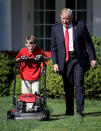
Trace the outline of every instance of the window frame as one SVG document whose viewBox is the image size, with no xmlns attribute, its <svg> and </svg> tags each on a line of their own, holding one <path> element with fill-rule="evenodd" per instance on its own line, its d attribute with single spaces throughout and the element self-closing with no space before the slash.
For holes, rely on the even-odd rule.
<svg viewBox="0 0 101 131">
<path fill-rule="evenodd" d="M 35 28 L 35 26 L 43 26 L 43 37 L 41 37 L 37 36 L 37 40 L 40 40 L 38 41 L 43 40 L 43 47 L 42 47 L 44 51 L 47 51 L 47 40 L 50 40 L 51 35 L 50 37 L 46 37 L 46 28 L 47 26 L 51 26 L 55 24 L 55 18 L 54 19 L 54 23 L 46 23 L 46 13 L 49 12 L 54 12 L 54 17 L 56 17 L 55 15 L 56 9 L 46 9 L 46 0 L 42 0 L 44 1 L 44 7 L 43 8 L 45 9 L 34 9 L 33 12 L 34 17 L 35 15 L 34 16 L 35 12 L 40 12 L 38 13 L 43 12 L 44 20 L 44 21 L 45 22 L 41 23 L 36 24 L 38 23 L 34 23 L 34 30 Z M 34 32 L 35 35 L 35 30 L 32 32 Z M 40 43 L 39 46 L 41 46 Z M 54 0 L 54 1 L 55 1 L 56 0 Z M 56 2 L 55 3 L 56 5 Z"/>
</svg>

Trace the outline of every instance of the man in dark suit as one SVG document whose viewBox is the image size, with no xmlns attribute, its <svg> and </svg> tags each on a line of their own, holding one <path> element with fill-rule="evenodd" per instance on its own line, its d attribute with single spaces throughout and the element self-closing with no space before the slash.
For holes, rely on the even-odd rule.
<svg viewBox="0 0 101 131">
<path fill-rule="evenodd" d="M 95 51 L 90 35 L 86 26 L 83 22 L 79 21 L 73 21 L 72 18 L 73 18 L 71 9 L 63 8 L 60 13 L 61 23 L 59 23 L 55 25 L 52 27 L 51 38 L 51 50 L 52 58 L 54 66 L 54 72 L 57 73 L 57 72 L 62 75 L 63 80 L 64 84 L 64 89 L 66 97 L 66 115 L 70 115 L 69 116 L 74 114 L 74 86 L 76 90 L 76 97 L 77 113 L 81 116 L 83 116 L 84 104 L 84 75 L 87 70 L 89 70 L 90 66 L 90 61 L 91 63 L 91 65 L 94 69 L 96 66 L 96 56 Z M 68 50 L 66 49 L 65 40 L 65 31 L 67 27 L 68 29 L 69 39 L 68 41 L 69 45 Z M 66 61 L 67 54 L 68 56 L 67 60 Z"/>
</svg>

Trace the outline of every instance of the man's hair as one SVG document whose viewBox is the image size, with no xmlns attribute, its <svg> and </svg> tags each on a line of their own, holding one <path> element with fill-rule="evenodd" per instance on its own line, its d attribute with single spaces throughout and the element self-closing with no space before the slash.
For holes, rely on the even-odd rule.
<svg viewBox="0 0 101 131">
<path fill-rule="evenodd" d="M 26 42 L 27 45 L 27 41 L 28 42 L 31 44 L 36 43 L 36 39 L 34 35 L 29 35 L 28 37 L 27 35 Z"/>
<path fill-rule="evenodd" d="M 68 8 L 64 8 L 60 11 L 60 15 L 61 17 L 63 13 L 68 14 L 71 16 L 72 16 L 72 10 Z"/>
</svg>

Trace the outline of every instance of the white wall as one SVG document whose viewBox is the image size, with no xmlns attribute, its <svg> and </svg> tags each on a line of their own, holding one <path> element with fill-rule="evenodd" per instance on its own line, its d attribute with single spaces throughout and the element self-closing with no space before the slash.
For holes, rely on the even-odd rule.
<svg viewBox="0 0 101 131">
<path fill-rule="evenodd" d="M 22 48 L 22 44 L 23 46 L 22 42 L 23 44 L 22 38 L 23 40 L 22 35 L 22 24 L 23 26 L 22 19 L 22 0 L 12 0 L 11 7 L 12 7 L 11 11 L 12 9 L 12 50 L 20 50 L 18 49 Z"/>
<path fill-rule="evenodd" d="M 23 32 L 23 46 L 25 46 L 24 43 L 25 45 L 25 40 L 28 35 L 33 34 L 34 30 L 33 32 L 34 28 L 33 30 L 34 25 L 33 27 L 34 23 L 34 19 L 33 21 L 34 17 L 33 19 L 34 15 L 33 13 L 34 5 L 34 0 L 23 0 L 23 5 L 22 9 L 23 7 L 22 14 L 22 19 L 23 25 L 22 26 L 23 30 L 22 34 Z"/>
<path fill-rule="evenodd" d="M 64 7 L 65 9 L 65 0 L 56 0 L 56 22 L 60 22 L 60 12 Z"/>
<path fill-rule="evenodd" d="M 93 34 L 99 36 L 101 36 L 101 0 L 93 0 Z"/>
<path fill-rule="evenodd" d="M 25 40 L 27 36 L 28 35 L 33 33 L 33 14 L 34 0 L 12 0 L 12 50 L 19 50 L 24 47 L 25 47 Z"/>
<path fill-rule="evenodd" d="M 12 46 L 11 45 L 11 0 L 0 0 L 0 50 L 11 50 Z"/>
</svg>

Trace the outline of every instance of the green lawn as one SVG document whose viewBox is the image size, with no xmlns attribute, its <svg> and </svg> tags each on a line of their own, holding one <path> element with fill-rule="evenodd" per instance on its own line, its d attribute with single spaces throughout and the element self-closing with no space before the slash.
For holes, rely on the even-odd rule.
<svg viewBox="0 0 101 131">
<path fill-rule="evenodd" d="M 101 103 L 100 101 L 92 100 L 85 100 L 85 109 L 84 114 L 85 112 L 85 117 L 81 117 L 76 114 L 76 109 L 75 111 L 75 115 L 73 116 L 68 117 L 64 115 L 65 111 L 65 101 L 61 99 L 48 99 L 47 102 L 51 112 L 50 120 L 49 121 L 31 120 L 7 120 L 6 114 L 8 110 L 12 107 L 11 102 L 12 104 L 12 98 L 10 97 L 0 97 L 0 131 L 101 131 Z"/>
</svg>

